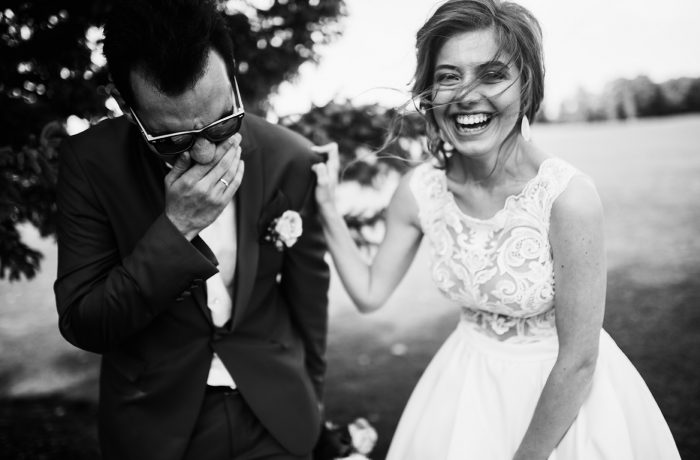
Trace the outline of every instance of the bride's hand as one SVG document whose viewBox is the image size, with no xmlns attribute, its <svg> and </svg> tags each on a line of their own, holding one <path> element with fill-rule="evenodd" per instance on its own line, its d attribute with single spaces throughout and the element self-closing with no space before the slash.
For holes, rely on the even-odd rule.
<svg viewBox="0 0 700 460">
<path fill-rule="evenodd" d="M 315 196 L 321 210 L 327 209 L 335 207 L 335 190 L 338 181 L 339 161 L 338 143 L 333 142 L 322 146 L 312 146 L 313 151 L 327 157 L 325 162 L 313 164 L 312 169 L 317 177 L 317 184 L 315 192 Z"/>
</svg>

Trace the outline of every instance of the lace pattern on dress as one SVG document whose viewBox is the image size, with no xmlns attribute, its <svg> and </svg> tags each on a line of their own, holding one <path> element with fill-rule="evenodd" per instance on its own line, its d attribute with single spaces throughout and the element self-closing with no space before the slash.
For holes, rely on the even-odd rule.
<svg viewBox="0 0 700 460">
<path fill-rule="evenodd" d="M 555 334 L 554 291 L 554 277 L 549 236 L 549 222 L 552 205 L 578 171 L 563 160 L 549 158 L 542 163 L 536 176 L 528 182 L 520 193 L 508 197 L 503 208 L 490 219 L 478 219 L 462 213 L 447 186 L 445 172 L 426 162 L 415 169 L 410 185 L 418 206 L 422 229 L 430 244 L 432 278 L 442 293 L 462 306 L 462 320 L 467 321 L 483 332 L 501 340 L 532 341 Z"/>
</svg>

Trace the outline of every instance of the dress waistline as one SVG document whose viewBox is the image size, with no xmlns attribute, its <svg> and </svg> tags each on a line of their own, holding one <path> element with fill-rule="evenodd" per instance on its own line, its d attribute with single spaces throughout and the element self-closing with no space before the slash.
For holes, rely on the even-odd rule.
<svg viewBox="0 0 700 460">
<path fill-rule="evenodd" d="M 539 337 L 535 336 L 521 337 L 515 336 L 505 340 L 499 340 L 482 332 L 479 326 L 463 318 L 459 322 L 455 333 L 459 334 L 473 350 L 481 353 L 494 356 L 504 360 L 525 361 L 532 361 L 555 360 L 558 354 L 558 337 L 554 335 Z"/>
</svg>

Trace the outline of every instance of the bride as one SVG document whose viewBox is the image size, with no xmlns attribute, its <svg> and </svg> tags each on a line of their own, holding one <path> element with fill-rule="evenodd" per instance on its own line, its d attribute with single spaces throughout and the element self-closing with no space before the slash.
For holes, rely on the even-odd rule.
<svg viewBox="0 0 700 460">
<path fill-rule="evenodd" d="M 605 303 L 606 269 L 602 207 L 592 180 L 569 164 L 538 149 L 530 140 L 529 123 L 538 111 L 543 95 L 544 73 L 540 27 L 530 12 L 515 3 L 492 0 L 447 0 L 417 33 L 417 67 L 412 91 L 426 120 L 432 161 L 417 166 L 403 178 L 386 212 L 387 234 L 370 266 L 358 251 L 333 201 L 338 168 L 337 150 L 331 149 L 328 162 L 312 166 L 319 179 L 316 194 L 329 248 L 345 288 L 361 312 L 376 310 L 385 302 L 408 269 L 424 236 L 430 241 L 432 278 L 441 291 L 461 305 L 461 321 L 422 375 L 402 415 L 387 458 L 391 460 L 470 459 L 579 459 L 679 459 L 679 454 L 665 420 L 643 380 L 602 327 Z"/>
</svg>

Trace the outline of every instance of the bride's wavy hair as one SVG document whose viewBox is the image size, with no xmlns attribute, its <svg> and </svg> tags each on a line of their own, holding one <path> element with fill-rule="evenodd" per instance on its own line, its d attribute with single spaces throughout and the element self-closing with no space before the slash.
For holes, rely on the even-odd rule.
<svg viewBox="0 0 700 460">
<path fill-rule="evenodd" d="M 508 138 L 516 134 L 524 115 L 533 122 L 542 102 L 544 90 L 544 64 L 542 46 L 542 33 L 538 21 L 527 9 L 515 3 L 497 0 L 448 0 L 438 8 L 418 32 L 416 38 L 417 65 L 413 80 L 412 93 L 413 103 L 424 116 L 426 123 L 427 145 L 429 152 L 446 168 L 448 160 L 433 112 L 433 98 L 435 93 L 433 77 L 437 55 L 447 40 L 460 33 L 488 29 L 494 30 L 498 47 L 494 60 L 501 56 L 509 56 L 510 60 L 519 73 L 521 85 L 520 104 L 520 112 L 516 123 Z M 460 94 L 464 94 L 477 86 L 481 79 L 478 77 L 460 90 Z"/>
</svg>

